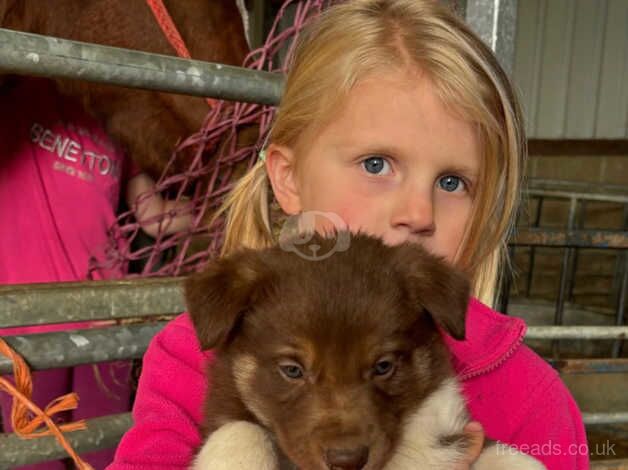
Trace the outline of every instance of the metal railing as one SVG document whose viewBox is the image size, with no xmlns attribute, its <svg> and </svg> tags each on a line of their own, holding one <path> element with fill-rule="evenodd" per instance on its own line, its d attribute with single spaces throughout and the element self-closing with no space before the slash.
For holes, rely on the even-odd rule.
<svg viewBox="0 0 628 470">
<path fill-rule="evenodd" d="M 270 104 L 278 104 L 283 88 L 283 77 L 279 74 L 220 64 L 93 44 L 9 30 L 0 28 L 0 70 L 19 74 L 78 79 L 115 85 L 221 99 Z"/>
<path fill-rule="evenodd" d="M 518 246 L 529 246 L 529 265 L 526 282 L 526 297 L 530 297 L 530 291 L 535 270 L 536 248 L 549 246 L 563 249 L 558 292 L 553 323 L 561 326 L 564 322 L 565 302 L 573 296 L 574 276 L 577 267 L 579 250 L 583 248 L 592 248 L 617 250 L 618 254 L 615 272 L 615 325 L 619 326 L 624 325 L 624 314 L 628 289 L 628 188 L 624 186 L 595 184 L 531 179 L 526 194 L 528 198 L 537 200 L 537 209 L 531 228 L 519 230 L 509 244 L 512 259 Z M 624 217 L 622 230 L 585 230 L 584 227 L 586 203 L 592 201 L 622 204 Z M 540 224 L 544 203 L 548 199 L 570 201 L 566 229 L 541 228 Z M 499 303 L 499 310 L 507 313 L 511 279 L 507 278 L 502 289 L 502 296 Z M 612 350 L 612 357 L 619 357 L 623 341 L 615 341 Z M 556 340 L 553 344 L 553 353 L 556 358 L 560 355 L 559 344 Z"/>
</svg>

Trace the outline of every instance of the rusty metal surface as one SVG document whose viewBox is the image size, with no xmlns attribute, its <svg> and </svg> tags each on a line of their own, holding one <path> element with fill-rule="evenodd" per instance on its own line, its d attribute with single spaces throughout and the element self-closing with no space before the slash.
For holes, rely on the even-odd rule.
<svg viewBox="0 0 628 470">
<path fill-rule="evenodd" d="M 0 28 L 0 68 L 6 72 L 31 75 L 77 79 L 123 86 L 222 99 L 276 105 L 282 94 L 284 77 L 279 74 L 226 65 L 111 47 L 27 33 Z"/>
<path fill-rule="evenodd" d="M 5 341 L 24 358 L 31 368 L 35 370 L 49 369 L 124 359 L 132 359 L 142 357 L 154 335 L 164 327 L 167 321 L 98 328 L 29 335 L 3 337 Z M 12 373 L 12 362 L 8 357 L 0 356 L 0 374 Z"/>
<path fill-rule="evenodd" d="M 510 243 L 514 245 L 533 246 L 571 247 L 588 248 L 628 249 L 628 232 L 624 231 L 598 230 L 566 230 L 530 227 L 532 228 L 519 228 Z"/>
<path fill-rule="evenodd" d="M 47 324 L 100 319 L 118 319 L 142 316 L 178 313 L 185 310 L 181 287 L 183 277 L 167 278 L 139 279 L 123 281 L 93 281 L 66 283 L 30 284 L 0 286 L 0 327 L 6 327 Z"/>
<path fill-rule="evenodd" d="M 3 469 L 53 460 L 67 457 L 67 453 L 58 443 L 54 437 L 45 437 L 25 440 L 14 434 L 0 434 L 0 468 Z M 125 432 L 132 426 L 132 418 L 130 412 L 113 415 L 87 420 L 87 430 L 71 432 L 65 434 L 74 448 L 79 454 L 92 451 L 112 448 L 116 446 Z"/>
</svg>

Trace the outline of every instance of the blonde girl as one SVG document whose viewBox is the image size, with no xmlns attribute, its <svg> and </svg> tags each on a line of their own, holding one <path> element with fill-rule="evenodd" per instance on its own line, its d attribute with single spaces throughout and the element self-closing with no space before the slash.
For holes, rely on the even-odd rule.
<svg viewBox="0 0 628 470">
<path fill-rule="evenodd" d="M 467 340 L 445 338 L 474 422 L 466 430 L 474 439 L 465 469 L 476 459 L 484 436 L 513 445 L 544 463 L 548 469 L 588 469 L 587 453 L 574 451 L 587 447 L 584 426 L 575 402 L 553 369 L 522 343 L 526 325 L 520 320 L 492 311 L 499 271 L 506 265 L 506 244 L 519 200 L 526 149 L 520 110 L 512 86 L 490 50 L 447 8 L 435 0 L 353 0 L 331 7 L 301 34 L 278 111 L 262 158 L 231 192 L 217 216 L 227 215 L 223 256 L 243 246 L 262 248 L 277 242 L 287 217 L 296 218 L 301 229 L 305 226 L 324 232 L 333 227 L 367 231 L 393 245 L 407 241 L 415 241 L 470 274 L 475 292 L 467 314 Z M 113 469 L 186 467 L 201 442 L 198 430 L 203 392 L 208 388 L 202 372 L 213 354 L 201 351 L 188 315 L 183 313 L 156 336 L 146 354 L 134 411 L 135 425 L 122 439 Z"/>
</svg>

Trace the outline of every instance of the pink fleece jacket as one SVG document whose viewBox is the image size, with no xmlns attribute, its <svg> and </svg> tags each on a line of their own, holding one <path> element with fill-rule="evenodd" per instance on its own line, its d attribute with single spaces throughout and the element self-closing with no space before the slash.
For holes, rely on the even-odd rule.
<svg viewBox="0 0 628 470">
<path fill-rule="evenodd" d="M 585 470 L 590 467 L 584 427 L 580 412 L 574 400 L 556 372 L 541 358 L 522 343 L 526 327 L 521 319 L 500 314 L 472 298 L 467 317 L 467 340 L 457 341 L 444 334 L 444 338 L 451 353 L 454 367 L 460 378 L 472 417 L 483 424 L 487 436 L 512 445 L 542 461 L 549 470 Z M 134 425 L 122 438 L 114 462 L 108 470 L 185 469 L 190 464 L 195 451 L 202 443 L 198 428 L 202 418 L 203 399 L 208 385 L 205 374 L 207 362 L 213 360 L 213 353 L 201 351 L 189 314 L 183 314 L 168 324 L 152 341 L 144 357 L 144 364 L 133 413 Z"/>
</svg>

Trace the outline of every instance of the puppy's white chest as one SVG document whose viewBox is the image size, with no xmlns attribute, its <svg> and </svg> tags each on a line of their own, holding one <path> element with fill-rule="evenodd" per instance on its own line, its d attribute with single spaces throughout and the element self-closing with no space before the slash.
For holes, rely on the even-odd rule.
<svg viewBox="0 0 628 470">
<path fill-rule="evenodd" d="M 385 470 L 431 470 L 455 468 L 456 464 L 460 464 L 465 454 L 465 442 L 462 436 L 462 431 L 469 419 L 458 383 L 455 379 L 451 378 L 444 381 L 442 385 L 424 401 L 420 408 L 410 415 L 404 424 L 401 441 L 390 461 L 385 465 Z M 533 458 L 525 454 L 512 452 L 508 447 L 499 442 L 485 447 L 479 458 L 472 466 L 472 470 L 544 470 L 545 466 Z"/>
<path fill-rule="evenodd" d="M 460 460 L 464 453 L 462 441 L 458 444 L 454 441 L 443 442 L 443 437 L 460 434 L 464 426 L 468 421 L 468 417 L 458 385 L 455 379 L 451 378 L 444 381 L 442 385 L 426 399 L 418 409 L 407 418 L 403 425 L 402 438 L 392 458 L 386 466 L 385 470 L 407 470 L 419 468 L 427 470 L 448 468 L 454 463 Z"/>
</svg>

